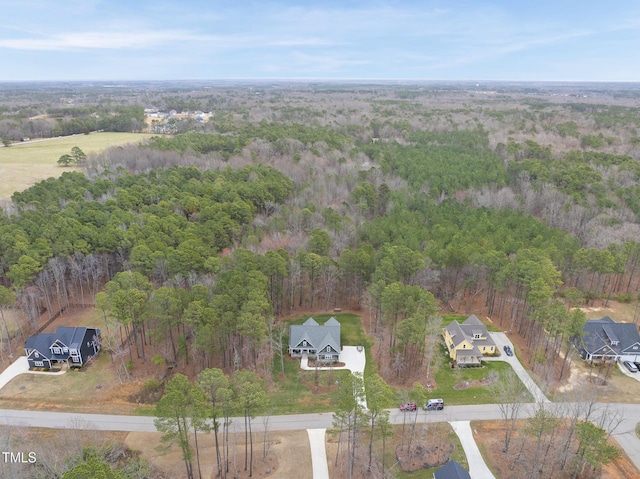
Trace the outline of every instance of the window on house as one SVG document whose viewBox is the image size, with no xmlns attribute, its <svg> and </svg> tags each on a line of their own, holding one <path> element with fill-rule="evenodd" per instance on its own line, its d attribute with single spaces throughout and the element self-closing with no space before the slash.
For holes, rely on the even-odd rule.
<svg viewBox="0 0 640 479">
<path fill-rule="evenodd" d="M 39 358 L 40 356 L 38 352 L 35 352 L 34 355 L 35 358 Z"/>
<path fill-rule="evenodd" d="M 466 344 L 463 344 L 463 349 L 466 349 Z"/>
<path fill-rule="evenodd" d="M 53 350 L 54 354 L 61 354 L 61 348 L 57 347 L 53 347 Z"/>
<path fill-rule="evenodd" d="M 69 351 L 68 347 L 63 347 L 63 353 L 68 353 Z"/>
<path fill-rule="evenodd" d="M 72 357 L 72 361 L 75 362 L 80 362 L 80 358 L 76 356 L 74 357 Z"/>
<path fill-rule="evenodd" d="M 42 361 L 34 361 L 34 365 L 37 367 L 44 367 L 44 362 Z"/>
<path fill-rule="evenodd" d="M 307 346 L 307 341 L 305 341 L 307 340 L 303 341 L 303 346 Z"/>
<path fill-rule="evenodd" d="M 477 333 L 475 334 L 474 335 L 474 339 L 479 339 L 481 338 L 481 334 Z"/>
</svg>

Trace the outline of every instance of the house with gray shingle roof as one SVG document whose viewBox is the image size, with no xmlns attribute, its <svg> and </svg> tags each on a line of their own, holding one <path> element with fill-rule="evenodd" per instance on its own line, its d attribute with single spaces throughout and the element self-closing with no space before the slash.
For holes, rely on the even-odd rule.
<svg viewBox="0 0 640 479">
<path fill-rule="evenodd" d="M 476 316 L 472 314 L 462 324 L 454 320 L 443 329 L 443 336 L 451 359 L 459 366 L 480 366 L 482 361 L 482 356 L 495 354 L 496 350 L 496 346 L 486 327 Z"/>
<path fill-rule="evenodd" d="M 471 479 L 469 472 L 464 469 L 459 463 L 454 460 L 450 460 L 450 461 L 436 471 L 435 471 L 433 475 L 434 479 Z"/>
<path fill-rule="evenodd" d="M 583 359 L 590 361 L 612 360 L 617 361 L 630 361 L 635 362 L 640 361 L 640 335 L 635 324 L 631 323 L 618 323 L 608 316 L 598 319 L 591 319 L 587 321 L 583 329 L 583 334 L 572 338 L 572 342 L 581 355 Z"/>
<path fill-rule="evenodd" d="M 301 325 L 294 325 L 290 326 L 289 335 L 289 354 L 293 357 L 301 357 L 305 354 L 309 357 L 324 361 L 339 361 L 341 348 L 340 337 L 340 324 L 333 316 L 322 325 L 320 325 L 311 317 Z"/>
</svg>

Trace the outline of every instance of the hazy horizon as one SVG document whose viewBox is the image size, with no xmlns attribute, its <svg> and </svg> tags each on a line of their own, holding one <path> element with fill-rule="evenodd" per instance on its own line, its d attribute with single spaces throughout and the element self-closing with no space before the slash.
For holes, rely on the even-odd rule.
<svg viewBox="0 0 640 479">
<path fill-rule="evenodd" d="M 546 0 L 536 3 L 489 0 L 455 2 L 407 0 L 366 2 L 359 0 L 308 2 L 297 0 L 277 0 L 273 2 L 187 1 L 178 3 L 160 0 L 135 2 L 88 0 L 72 0 L 54 4 L 44 0 L 0 1 L 5 21 L 0 24 L 0 52 L 5 62 L 0 82 L 79 81 L 194 81 L 220 80 L 362 81 L 521 82 L 635 82 L 640 80 L 640 3 L 628 0 L 607 4 L 570 0 L 558 3 Z"/>
</svg>

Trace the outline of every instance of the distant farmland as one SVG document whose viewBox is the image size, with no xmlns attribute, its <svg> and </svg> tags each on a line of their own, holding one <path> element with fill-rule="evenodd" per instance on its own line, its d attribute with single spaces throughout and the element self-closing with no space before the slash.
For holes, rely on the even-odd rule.
<svg viewBox="0 0 640 479">
<path fill-rule="evenodd" d="M 57 177 L 66 171 L 81 170 L 77 168 L 59 166 L 57 162 L 61 155 L 70 153 L 72 147 L 77 146 L 87 154 L 100 152 L 110 147 L 132 143 L 137 143 L 152 136 L 148 134 L 102 132 L 88 135 L 79 135 L 42 140 L 24 143 L 14 143 L 11 147 L 0 148 L 0 201 L 7 200 L 16 191 L 21 191 L 48 177 Z"/>
</svg>

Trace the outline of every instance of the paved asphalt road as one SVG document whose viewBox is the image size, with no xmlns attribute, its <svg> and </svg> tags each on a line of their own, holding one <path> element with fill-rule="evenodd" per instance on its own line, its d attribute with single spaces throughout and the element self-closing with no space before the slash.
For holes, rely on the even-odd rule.
<svg viewBox="0 0 640 479">
<path fill-rule="evenodd" d="M 9 425 L 51 428 L 86 429 L 112 431 L 121 431 L 156 432 L 152 417 L 110 415 L 15 410 L 0 409 L 0 424 Z M 640 468 L 640 442 L 635 433 L 636 426 L 640 421 L 640 404 L 594 404 L 592 408 L 591 420 L 611 431 L 632 461 Z M 447 406 L 443 411 L 422 411 L 404 413 L 396 409 L 391 410 L 390 419 L 392 423 L 400 424 L 404 421 L 411 422 L 416 414 L 418 422 L 440 422 L 501 419 L 500 405 L 465 405 L 463 406 Z M 332 428 L 333 413 L 316 413 L 312 414 L 270 416 L 268 422 L 268 428 L 272 431 Z M 586 411 L 586 405 L 568 404 L 545 404 L 545 408 L 556 409 L 559 416 L 568 415 L 576 406 Z M 530 416 L 536 409 L 536 404 L 526 404 L 521 409 L 520 417 L 524 418 Z M 262 417 L 256 417 L 252 423 L 256 432 L 263 430 L 264 422 Z M 243 418 L 232 418 L 232 428 L 237 427 L 239 431 L 243 424 Z"/>
</svg>

